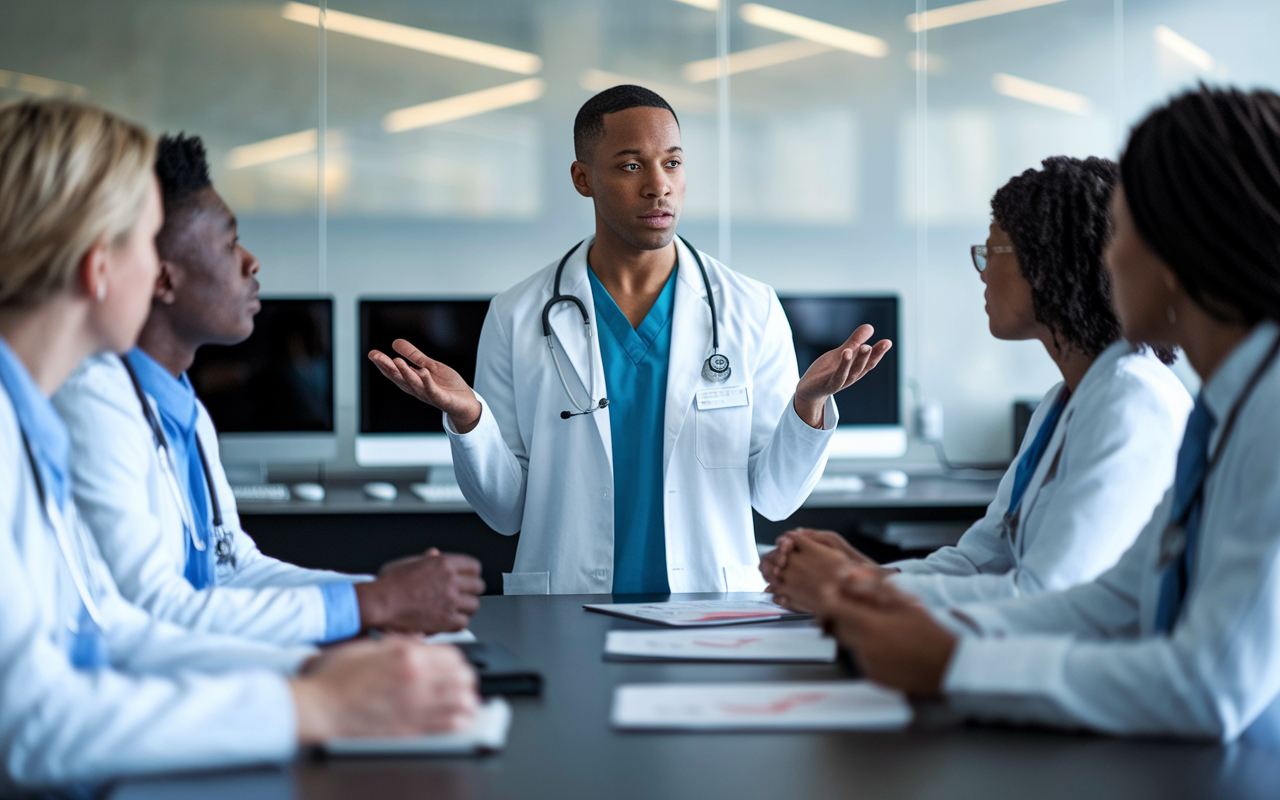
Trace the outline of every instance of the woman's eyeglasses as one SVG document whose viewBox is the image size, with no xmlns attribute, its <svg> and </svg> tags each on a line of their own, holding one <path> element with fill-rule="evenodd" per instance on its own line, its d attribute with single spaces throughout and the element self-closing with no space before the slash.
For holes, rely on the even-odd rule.
<svg viewBox="0 0 1280 800">
<path fill-rule="evenodd" d="M 1014 253 L 1014 248 L 1011 246 L 997 246 L 989 247 L 985 245 L 973 245 L 971 248 L 971 257 L 975 268 L 980 274 L 986 270 L 988 254 Z"/>
</svg>

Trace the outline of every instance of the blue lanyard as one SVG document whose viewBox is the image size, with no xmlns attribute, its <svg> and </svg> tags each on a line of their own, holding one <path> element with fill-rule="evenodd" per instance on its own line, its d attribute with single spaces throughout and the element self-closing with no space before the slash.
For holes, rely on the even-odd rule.
<svg viewBox="0 0 1280 800">
<path fill-rule="evenodd" d="M 1068 387 L 1064 386 L 1045 417 L 1035 437 L 1020 461 L 1016 469 L 1014 483 L 1008 508 L 1004 516 L 1005 529 L 1011 534 L 1016 527 L 1016 521 L 1020 514 L 1021 503 L 1032 478 L 1047 449 L 1049 441 L 1055 429 L 1070 394 Z"/>
</svg>

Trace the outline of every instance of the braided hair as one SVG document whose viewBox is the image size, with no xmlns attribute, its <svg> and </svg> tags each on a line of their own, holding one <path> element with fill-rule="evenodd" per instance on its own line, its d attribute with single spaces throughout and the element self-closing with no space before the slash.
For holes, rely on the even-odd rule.
<svg viewBox="0 0 1280 800">
<path fill-rule="evenodd" d="M 1264 319 L 1280 321 L 1280 95 L 1266 90 L 1211 89 L 1203 84 L 1150 113 L 1132 132 L 1120 166 L 1126 200 L 1140 235 L 1176 276 L 1192 299 L 1220 321 L 1252 325 Z"/>
<path fill-rule="evenodd" d="M 1118 177 L 1118 166 L 1110 160 L 1092 157 L 1083 160 L 1057 155 L 1042 161 L 1042 169 L 1029 169 L 1009 181 L 995 193 L 991 203 L 994 218 L 1013 242 L 1021 274 L 1030 285 L 1034 318 L 1049 328 L 1056 342 L 1093 358 L 1121 337 L 1121 326 L 1112 304 L 1110 278 L 1101 258 L 1110 233 L 1109 205 Z M 1172 361 L 1172 351 L 1156 350 L 1165 363 Z"/>
</svg>

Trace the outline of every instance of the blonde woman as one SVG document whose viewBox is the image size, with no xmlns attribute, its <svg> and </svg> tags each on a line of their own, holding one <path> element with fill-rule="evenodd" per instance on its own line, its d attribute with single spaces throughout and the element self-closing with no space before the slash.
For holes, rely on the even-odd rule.
<svg viewBox="0 0 1280 800">
<path fill-rule="evenodd" d="M 216 767 L 287 759 L 299 744 L 338 735 L 407 734 L 449 729 L 465 723 L 475 707 L 474 677 L 455 650 L 396 639 L 338 647 L 310 661 L 303 676 L 289 677 L 313 650 L 286 650 L 229 639 L 197 635 L 157 622 L 121 599 L 90 536 L 83 535 L 70 495 L 67 433 L 48 399 L 82 359 L 102 351 L 125 352 L 133 343 L 147 315 L 158 267 L 154 238 L 163 218 L 153 167 L 156 146 L 145 131 L 103 111 L 65 102 L 29 101 L 0 108 L 0 762 L 0 789 L 101 779 L 149 771 Z"/>
</svg>

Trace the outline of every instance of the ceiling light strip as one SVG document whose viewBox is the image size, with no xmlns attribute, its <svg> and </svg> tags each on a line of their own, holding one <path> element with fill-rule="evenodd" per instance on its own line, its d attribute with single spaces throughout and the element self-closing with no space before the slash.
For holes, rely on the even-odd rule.
<svg viewBox="0 0 1280 800">
<path fill-rule="evenodd" d="M 1002 95 L 1077 115 L 1085 116 L 1091 113 L 1091 104 L 1088 98 L 1080 94 L 1003 73 L 996 73 L 993 77 L 993 88 Z"/>
<path fill-rule="evenodd" d="M 868 57 L 879 58 L 886 56 L 889 51 L 888 43 L 883 39 L 774 8 L 749 2 L 741 7 L 740 12 L 743 20 L 753 25 Z"/>
<path fill-rule="evenodd" d="M 833 47 L 804 39 L 794 39 L 775 44 L 741 51 L 729 55 L 727 68 L 730 75 L 778 65 L 833 51 Z M 688 82 L 699 83 L 716 79 L 719 75 L 720 63 L 717 57 L 687 63 L 682 69 L 682 74 Z"/>
<path fill-rule="evenodd" d="M 325 15 L 325 26 L 328 31 L 341 33 L 525 75 L 535 74 L 542 69 L 542 59 L 534 54 L 478 41 L 334 10 L 327 7 Z M 319 9 L 315 6 L 289 1 L 281 9 L 283 19 L 319 27 Z"/>
<path fill-rule="evenodd" d="M 919 14 L 910 14 L 906 16 L 906 26 L 909 31 L 914 33 L 963 23 L 990 17 L 1058 3 L 1066 0 L 976 0 L 972 1 L 925 11 Z"/>
<path fill-rule="evenodd" d="M 401 109 L 388 113 L 383 120 L 383 127 L 387 132 L 396 133 L 429 126 L 473 116 L 490 111 L 534 101 L 542 97 L 546 90 L 546 82 L 538 77 Z"/>
</svg>

